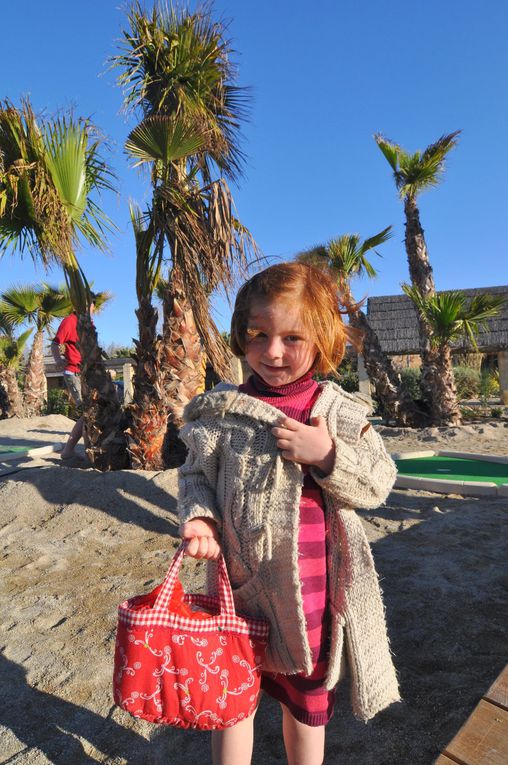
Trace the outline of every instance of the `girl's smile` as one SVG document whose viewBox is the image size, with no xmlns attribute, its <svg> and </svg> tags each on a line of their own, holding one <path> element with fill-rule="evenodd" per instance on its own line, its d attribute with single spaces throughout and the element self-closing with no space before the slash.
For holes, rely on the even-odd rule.
<svg viewBox="0 0 508 765">
<path fill-rule="evenodd" d="M 312 368 L 318 350 L 300 319 L 300 310 L 295 306 L 291 306 L 288 302 L 279 300 L 270 302 L 259 299 L 252 303 L 247 329 L 247 336 L 245 346 L 245 357 L 251 369 L 270 385 L 279 386 L 296 381 Z"/>
</svg>

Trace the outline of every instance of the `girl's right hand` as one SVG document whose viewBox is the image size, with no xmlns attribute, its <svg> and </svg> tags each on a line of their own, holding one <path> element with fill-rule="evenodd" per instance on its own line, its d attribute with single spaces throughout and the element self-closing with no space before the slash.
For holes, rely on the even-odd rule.
<svg viewBox="0 0 508 765">
<path fill-rule="evenodd" d="M 196 518 L 183 524 L 180 530 L 180 534 L 183 539 L 188 541 L 186 549 L 186 554 L 192 557 L 200 559 L 217 559 L 221 551 L 220 546 L 218 541 L 219 537 L 216 522 L 208 518 L 200 517 L 202 518 Z"/>
</svg>

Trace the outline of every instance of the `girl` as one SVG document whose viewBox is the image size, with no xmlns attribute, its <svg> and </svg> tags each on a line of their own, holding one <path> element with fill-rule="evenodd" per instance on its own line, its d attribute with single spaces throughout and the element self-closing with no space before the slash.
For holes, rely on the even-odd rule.
<svg viewBox="0 0 508 765">
<path fill-rule="evenodd" d="M 237 387 L 224 384 L 195 398 L 187 407 L 181 436 L 189 450 L 179 478 L 179 508 L 182 537 L 188 541 L 187 553 L 193 557 L 215 559 L 221 550 L 225 557 L 238 611 L 270 621 L 270 638 L 263 671 L 262 689 L 282 703 L 284 741 L 289 765 L 321 765 L 324 755 L 324 729 L 333 712 L 335 686 L 340 677 L 342 656 L 347 654 L 354 714 L 365 721 L 399 697 L 395 672 L 390 656 L 379 587 L 368 542 L 354 507 L 375 508 L 385 500 L 395 480 L 395 468 L 378 435 L 368 423 L 366 405 L 331 382 L 315 383 L 313 374 L 333 374 L 343 357 L 348 329 L 342 320 L 337 287 L 330 275 L 307 264 L 287 263 L 272 266 L 249 280 L 239 291 L 232 318 L 231 339 L 233 354 L 245 357 L 253 373 L 246 383 Z M 253 716 L 231 728 L 212 733 L 213 762 L 217 765 L 249 765 L 253 751 Z"/>
</svg>

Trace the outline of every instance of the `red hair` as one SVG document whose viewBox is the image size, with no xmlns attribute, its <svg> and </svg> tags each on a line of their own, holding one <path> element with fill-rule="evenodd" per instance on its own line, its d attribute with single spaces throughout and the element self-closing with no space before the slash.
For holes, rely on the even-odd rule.
<svg viewBox="0 0 508 765">
<path fill-rule="evenodd" d="M 347 340 L 358 346 L 358 333 L 345 324 L 342 317 L 349 307 L 340 291 L 337 283 L 328 270 L 308 264 L 296 262 L 288 262 L 272 266 L 257 274 L 244 284 L 239 291 L 236 300 L 231 325 L 231 348 L 234 356 L 244 356 L 248 323 L 252 305 L 255 300 L 260 299 L 270 302 L 278 300 L 299 301 L 301 308 L 301 320 L 317 348 L 317 354 L 313 369 L 315 373 L 326 375 L 335 373 L 345 354 Z"/>
</svg>

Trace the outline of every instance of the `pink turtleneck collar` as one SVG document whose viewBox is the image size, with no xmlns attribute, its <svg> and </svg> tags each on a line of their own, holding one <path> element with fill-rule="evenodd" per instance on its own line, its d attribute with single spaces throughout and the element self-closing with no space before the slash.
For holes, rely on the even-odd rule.
<svg viewBox="0 0 508 765">
<path fill-rule="evenodd" d="M 266 402 L 279 409 L 288 416 L 301 422 L 307 423 L 312 409 L 320 391 L 318 384 L 312 379 L 312 371 L 310 371 L 293 382 L 279 386 L 270 386 L 258 375 L 253 373 L 246 382 L 239 386 L 239 391 Z"/>
</svg>

